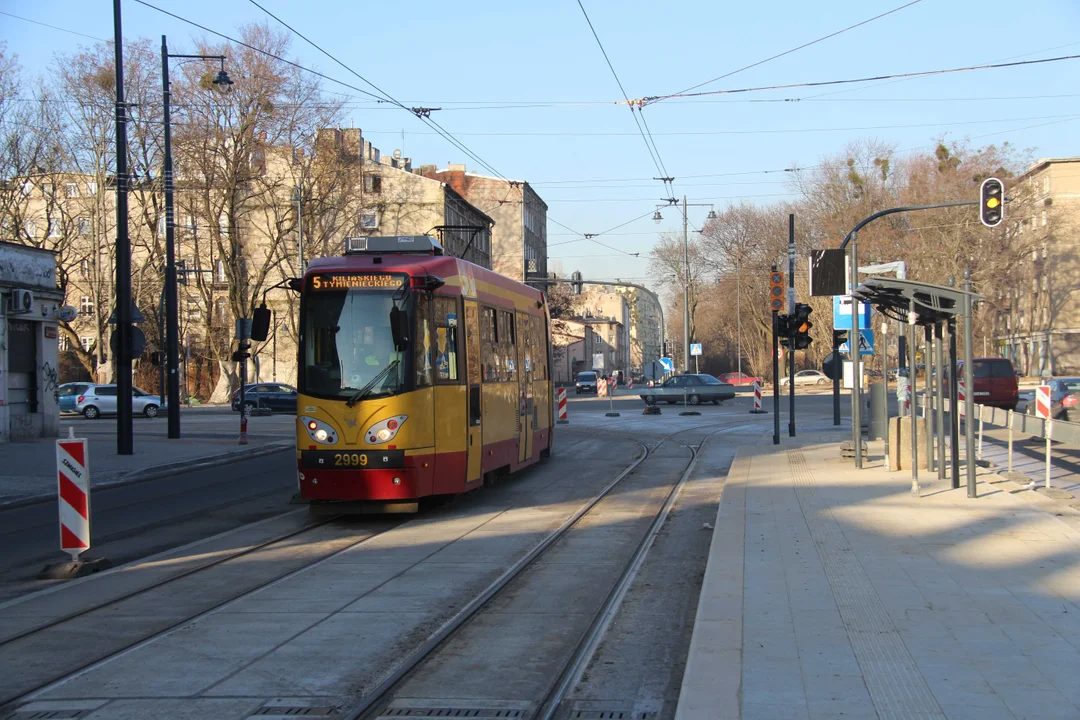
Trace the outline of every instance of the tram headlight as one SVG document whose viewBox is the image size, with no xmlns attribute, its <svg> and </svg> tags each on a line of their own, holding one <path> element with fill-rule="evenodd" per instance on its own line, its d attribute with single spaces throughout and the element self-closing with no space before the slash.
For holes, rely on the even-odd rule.
<svg viewBox="0 0 1080 720">
<path fill-rule="evenodd" d="M 317 443 L 328 445 L 336 444 L 338 438 L 338 434 L 332 426 L 323 421 L 308 417 L 301 417 L 297 419 L 302 423 L 310 438 Z"/>
<path fill-rule="evenodd" d="M 407 419 L 407 415 L 400 415 L 385 419 L 373 425 L 367 429 L 364 435 L 366 443 L 373 445 L 387 443 L 393 439 Z"/>
</svg>

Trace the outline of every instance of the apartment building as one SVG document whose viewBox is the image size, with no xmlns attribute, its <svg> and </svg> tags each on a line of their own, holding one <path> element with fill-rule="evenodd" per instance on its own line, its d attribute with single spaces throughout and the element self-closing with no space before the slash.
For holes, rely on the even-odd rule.
<svg viewBox="0 0 1080 720">
<path fill-rule="evenodd" d="M 1080 216 L 1080 157 L 1040 159 L 1009 186 L 1010 201 L 1006 218 L 1020 245 L 1028 249 L 1016 283 L 1011 287 L 998 289 L 997 306 L 1001 309 L 993 320 L 995 344 L 1000 355 L 1010 358 L 1021 372 L 1027 375 L 1080 375 Z"/>
<path fill-rule="evenodd" d="M 527 181 L 509 180 L 468 172 L 464 164 L 451 164 L 445 169 L 439 170 L 433 165 L 421 166 L 420 174 L 445 183 L 462 197 L 491 217 L 495 223 L 491 239 L 491 268 L 503 275 L 523 282 L 530 276 L 547 277 L 547 205 Z"/>
</svg>

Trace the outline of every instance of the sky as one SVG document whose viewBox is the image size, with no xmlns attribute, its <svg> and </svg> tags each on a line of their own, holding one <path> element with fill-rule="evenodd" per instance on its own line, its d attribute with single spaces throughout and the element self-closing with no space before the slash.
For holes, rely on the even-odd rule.
<svg viewBox="0 0 1080 720">
<path fill-rule="evenodd" d="M 659 226 L 650 217 L 669 194 L 655 177 L 674 177 L 674 196 L 688 196 L 690 226 L 700 228 L 708 211 L 743 201 L 757 203 L 796 198 L 783 168 L 811 165 L 858 139 L 878 139 L 901 151 L 932 146 L 938 137 L 981 145 L 1008 141 L 1038 157 L 1079 156 L 1080 60 L 899 80 L 670 99 L 631 113 L 625 99 L 673 94 L 878 16 L 886 16 L 699 88 L 708 91 L 828 81 L 1080 54 L 1080 1 L 1030 0 L 1022 4 L 949 0 L 839 0 L 740 3 L 693 0 L 662 4 L 635 0 L 581 0 L 619 80 L 614 77 L 577 0 L 537 2 L 331 2 L 327 0 L 258 0 L 261 5 L 406 106 L 443 107 L 431 116 L 482 161 L 505 177 L 529 181 L 549 206 L 549 269 L 581 270 L 585 278 L 648 281 L 648 253 L 662 232 L 682 231 L 680 211 L 668 207 Z M 105 0 L 0 1 L 0 38 L 31 76 L 44 72 L 55 57 L 113 36 L 112 3 Z M 349 88 L 325 81 L 325 90 L 350 95 L 349 118 L 385 155 L 398 148 L 416 164 L 465 163 L 470 171 L 489 172 L 405 110 L 374 102 Z M 249 0 L 147 0 L 153 4 L 234 38 L 244 24 L 275 21 Z M 131 0 L 122 0 L 125 38 L 169 36 L 170 52 L 188 53 L 204 32 Z M 367 88 L 355 75 L 295 35 L 290 58 L 351 85 Z M 657 152 L 650 152 L 634 118 L 647 124 Z M 581 238 L 584 233 L 601 233 L 600 244 Z"/>
</svg>

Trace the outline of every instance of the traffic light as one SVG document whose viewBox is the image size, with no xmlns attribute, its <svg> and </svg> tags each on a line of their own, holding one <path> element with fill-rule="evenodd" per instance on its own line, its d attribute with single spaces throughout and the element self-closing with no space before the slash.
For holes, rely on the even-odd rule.
<svg viewBox="0 0 1080 720">
<path fill-rule="evenodd" d="M 813 340 L 808 336 L 813 324 L 809 319 L 809 315 L 814 311 L 809 305 L 800 303 L 795 305 L 795 311 L 790 320 L 791 326 L 790 334 L 792 338 L 794 349 L 799 350 L 803 350 L 809 347 Z"/>
<path fill-rule="evenodd" d="M 995 227 L 1002 222 L 1004 214 L 1004 185 L 998 178 L 988 178 L 981 183 L 980 194 L 980 220 L 987 227 Z"/>
<path fill-rule="evenodd" d="M 779 340 L 779 344 L 784 347 L 790 347 L 791 327 L 790 317 L 786 314 L 777 314 L 777 335 Z"/>
<path fill-rule="evenodd" d="M 177 260 L 175 263 L 177 282 L 178 285 L 187 285 L 187 280 L 186 261 L 182 260 Z"/>
<path fill-rule="evenodd" d="M 162 363 L 161 353 L 157 351 L 152 351 L 150 355 L 150 361 L 153 366 L 160 366 Z"/>
<path fill-rule="evenodd" d="M 571 276 L 573 291 L 578 295 L 582 294 L 583 289 L 582 276 L 580 271 L 574 271 Z"/>
<path fill-rule="evenodd" d="M 251 357 L 249 352 L 251 345 L 249 342 L 241 340 L 237 350 L 232 353 L 232 360 L 235 362 L 241 362 Z"/>
<path fill-rule="evenodd" d="M 780 312 L 784 307 L 784 276 L 782 272 L 774 270 L 770 272 L 770 308 L 772 312 Z"/>
</svg>

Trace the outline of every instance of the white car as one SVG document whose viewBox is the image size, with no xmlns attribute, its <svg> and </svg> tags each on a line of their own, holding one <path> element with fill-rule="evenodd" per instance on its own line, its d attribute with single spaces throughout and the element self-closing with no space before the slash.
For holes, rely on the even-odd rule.
<svg viewBox="0 0 1080 720">
<path fill-rule="evenodd" d="M 829 385 L 832 381 L 823 373 L 816 370 L 804 370 L 796 373 L 794 378 L 796 386 L 807 385 Z M 780 378 L 780 386 L 787 386 L 789 383 L 789 378 L 785 376 Z"/>
</svg>

